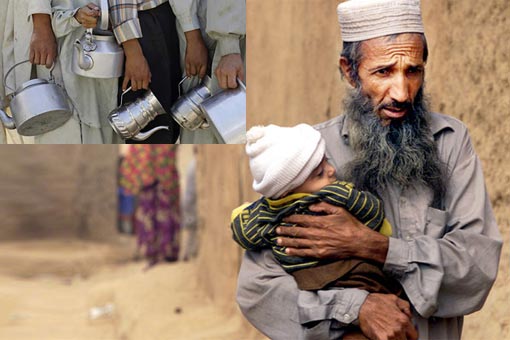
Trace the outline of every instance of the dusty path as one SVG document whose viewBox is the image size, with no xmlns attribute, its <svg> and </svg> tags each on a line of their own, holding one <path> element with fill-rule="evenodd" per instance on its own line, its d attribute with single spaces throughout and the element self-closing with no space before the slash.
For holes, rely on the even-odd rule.
<svg viewBox="0 0 510 340">
<path fill-rule="evenodd" d="M 0 244 L 0 252 L 5 255 L 0 262 L 0 339 L 50 339 L 55 340 L 66 339 L 123 339 L 247 339 L 247 334 L 241 330 L 241 318 L 232 305 L 227 306 L 213 305 L 205 296 L 203 289 L 198 289 L 196 263 L 166 263 L 144 270 L 146 264 L 142 261 L 120 261 L 119 254 L 135 248 L 114 246 L 80 241 L 32 241 Z M 91 308 L 108 306 L 114 310 L 91 319 Z M 7 262 L 12 264 L 8 267 L 3 265 Z"/>
</svg>

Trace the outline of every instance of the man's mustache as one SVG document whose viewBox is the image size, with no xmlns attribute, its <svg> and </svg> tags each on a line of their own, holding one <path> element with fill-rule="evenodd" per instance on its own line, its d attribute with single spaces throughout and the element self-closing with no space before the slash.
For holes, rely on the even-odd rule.
<svg viewBox="0 0 510 340">
<path fill-rule="evenodd" d="M 407 101 L 403 102 L 395 101 L 393 100 L 392 102 L 379 104 L 375 109 L 375 111 L 378 111 L 382 109 L 386 109 L 394 111 L 407 110 L 411 109 L 413 105 L 411 101 Z"/>
</svg>

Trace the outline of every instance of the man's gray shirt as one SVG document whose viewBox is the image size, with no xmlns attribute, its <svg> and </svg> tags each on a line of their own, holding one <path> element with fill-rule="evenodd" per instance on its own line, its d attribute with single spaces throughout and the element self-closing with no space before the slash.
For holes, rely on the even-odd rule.
<svg viewBox="0 0 510 340">
<path fill-rule="evenodd" d="M 464 315 L 474 312 L 481 308 L 496 277 L 502 243 L 486 189 L 480 161 L 474 151 L 467 129 L 460 121 L 448 116 L 432 113 L 430 119 L 431 130 L 437 145 L 440 157 L 448 166 L 447 187 L 443 211 L 430 207 L 433 195 L 431 190 L 423 186 L 402 190 L 396 186 L 389 186 L 379 193 L 384 203 L 385 213 L 393 228 L 393 235 L 389 241 L 389 248 L 383 270 L 402 284 L 413 308 L 413 322 L 417 326 L 420 339 L 460 339 Z M 260 252 L 246 252 L 240 269 L 237 298 L 240 308 L 248 320 L 271 339 L 327 339 L 342 335 L 341 326 L 357 321 L 359 310 L 368 293 L 355 288 L 327 290 L 314 292 L 298 290 L 293 278 L 282 270 L 269 250 Z M 348 142 L 348 121 L 343 115 L 316 126 L 326 141 L 327 155 L 341 180 L 343 166 L 352 159 L 352 151 Z M 326 320 L 311 328 L 302 327 L 307 322 Z"/>
</svg>

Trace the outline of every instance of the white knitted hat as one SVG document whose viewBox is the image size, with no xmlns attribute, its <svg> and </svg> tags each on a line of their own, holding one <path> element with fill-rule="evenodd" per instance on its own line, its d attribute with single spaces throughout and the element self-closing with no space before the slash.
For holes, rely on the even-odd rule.
<svg viewBox="0 0 510 340">
<path fill-rule="evenodd" d="M 249 157 L 249 165 L 254 179 L 252 185 L 254 190 L 267 198 L 279 198 L 286 193 L 302 184 L 323 159 L 325 152 L 325 143 L 319 132 L 309 125 L 305 124 L 300 124 L 293 127 L 281 127 L 274 125 L 252 127 L 247 133 L 246 153 Z"/>
<path fill-rule="evenodd" d="M 339 4 L 337 8 L 338 19 L 341 27 L 342 40 L 348 42 L 361 41 L 393 34 L 402 33 L 424 33 L 419 0 L 351 0 Z"/>
</svg>

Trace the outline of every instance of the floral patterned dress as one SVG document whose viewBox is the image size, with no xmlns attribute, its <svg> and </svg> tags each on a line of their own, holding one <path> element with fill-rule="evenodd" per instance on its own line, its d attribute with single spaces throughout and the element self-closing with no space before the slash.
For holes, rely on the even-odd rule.
<svg viewBox="0 0 510 340">
<path fill-rule="evenodd" d="M 176 166 L 176 154 L 177 146 L 169 144 L 156 145 L 142 144 L 132 144 L 130 149 L 120 167 L 120 185 L 126 194 L 137 196 L 138 200 L 134 220 L 134 226 L 139 248 L 144 248 L 147 257 L 153 264 L 162 259 L 173 261 L 178 259 L 179 249 L 180 216 L 179 191 L 179 178 Z"/>
</svg>

